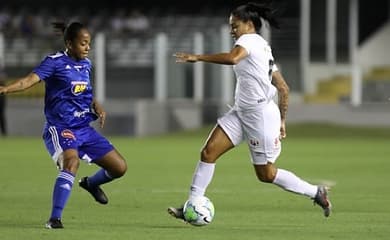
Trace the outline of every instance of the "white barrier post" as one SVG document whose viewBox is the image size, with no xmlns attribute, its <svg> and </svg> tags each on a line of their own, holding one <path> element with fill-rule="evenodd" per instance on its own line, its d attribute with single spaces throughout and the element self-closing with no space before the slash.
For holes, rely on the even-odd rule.
<svg viewBox="0 0 390 240">
<path fill-rule="evenodd" d="M 160 33 L 156 36 L 155 43 L 155 48 L 154 67 L 155 71 L 154 76 L 154 96 L 155 100 L 160 101 L 165 101 L 167 98 L 167 67 L 168 69 L 167 60 L 167 56 L 168 38 L 165 33 Z"/>
<path fill-rule="evenodd" d="M 358 13 L 358 0 L 350 0 L 350 7 L 349 5 L 350 12 L 349 21 L 350 25 L 349 38 L 349 49 L 351 66 L 352 80 L 352 84 L 351 103 L 353 106 L 357 106 L 361 105 L 362 99 L 362 79 L 360 71 L 361 71 L 359 66 L 358 59 L 358 36 L 359 32 L 358 27 L 359 20 Z"/>
<path fill-rule="evenodd" d="M 96 98 L 100 103 L 104 103 L 104 102 L 106 98 L 105 92 L 106 88 L 106 76 L 105 55 L 105 34 L 100 32 L 96 34 L 95 41 L 95 67 L 95 79 L 96 83 L 95 88 L 96 93 Z"/>
<path fill-rule="evenodd" d="M 233 74 L 231 66 L 221 65 L 222 97 L 223 104 L 224 103 L 231 103 L 233 99 L 233 82 L 234 84 Z M 221 38 L 221 51 L 224 52 L 230 52 L 232 46 L 231 41 L 230 29 L 228 25 L 223 25 L 220 32 Z"/>
<path fill-rule="evenodd" d="M 269 43 L 270 46 L 271 44 L 271 28 L 268 23 L 269 22 L 267 22 L 262 19 L 262 26 L 260 32 L 261 36 Z"/>
<path fill-rule="evenodd" d="M 5 45 L 4 36 L 1 32 L 0 35 L 0 69 L 3 69 L 5 66 Z"/>
<path fill-rule="evenodd" d="M 199 102 L 203 101 L 204 97 L 204 64 L 203 62 L 199 62 L 195 64 L 194 65 L 193 79 L 194 97 L 193 95 L 194 100 Z M 194 53 L 197 54 L 203 54 L 204 52 L 204 37 L 202 33 L 198 32 L 197 31 L 194 35 Z"/>
<path fill-rule="evenodd" d="M 303 90 L 304 94 L 314 94 L 316 91 L 316 84 L 314 79 L 309 79 L 308 74 L 308 70 L 310 62 L 310 7 L 311 0 L 301 0 L 300 4 L 301 6 L 300 27 L 301 25 L 300 34 L 300 61 L 301 77 L 303 85 Z"/>
<path fill-rule="evenodd" d="M 329 66 L 333 69 L 335 67 L 336 63 L 336 33 L 337 11 L 337 5 L 336 0 L 327 0 L 326 5 L 327 3 L 327 16 L 326 20 L 327 24 L 326 28 L 327 30 L 327 62 Z"/>
</svg>

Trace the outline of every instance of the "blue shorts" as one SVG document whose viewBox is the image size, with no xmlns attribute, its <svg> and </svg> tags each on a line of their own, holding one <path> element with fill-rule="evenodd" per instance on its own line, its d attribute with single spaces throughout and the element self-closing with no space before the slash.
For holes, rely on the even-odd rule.
<svg viewBox="0 0 390 240">
<path fill-rule="evenodd" d="M 47 149 L 53 160 L 57 163 L 58 158 L 62 152 L 68 149 L 73 149 L 78 150 L 79 158 L 89 163 L 97 160 L 101 158 L 109 152 L 114 149 L 113 145 L 104 137 L 96 131 L 93 127 L 89 126 L 82 128 L 76 129 L 72 129 L 53 126 L 46 124 L 43 134 L 43 138 Z"/>
</svg>

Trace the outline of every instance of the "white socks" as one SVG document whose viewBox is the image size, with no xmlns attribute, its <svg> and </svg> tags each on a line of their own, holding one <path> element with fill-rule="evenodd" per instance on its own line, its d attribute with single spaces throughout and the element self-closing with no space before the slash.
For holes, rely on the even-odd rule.
<svg viewBox="0 0 390 240">
<path fill-rule="evenodd" d="M 309 184 L 308 182 L 304 181 L 291 172 L 281 169 L 277 169 L 277 173 L 275 178 L 273 182 L 276 185 L 284 189 L 285 190 L 299 194 L 305 195 L 312 198 L 316 196 L 317 190 L 317 186 L 315 185 Z"/>
<path fill-rule="evenodd" d="M 198 196 L 203 196 L 205 193 L 207 187 L 211 181 L 213 176 L 215 167 L 215 163 L 208 163 L 200 161 L 199 161 L 195 170 L 193 177 L 189 195 L 190 195 L 190 198 Z"/>
<path fill-rule="evenodd" d="M 283 169 L 278 169 L 276 176 L 273 182 L 276 185 L 288 191 L 314 198 L 317 192 L 317 186 L 309 183 L 301 179 L 291 172 L 287 171 Z M 215 167 L 215 163 L 208 163 L 199 161 L 196 168 L 194 173 L 190 190 L 189 197 L 192 198 L 198 196 L 203 196 L 206 190 L 212 179 L 214 172 Z"/>
</svg>

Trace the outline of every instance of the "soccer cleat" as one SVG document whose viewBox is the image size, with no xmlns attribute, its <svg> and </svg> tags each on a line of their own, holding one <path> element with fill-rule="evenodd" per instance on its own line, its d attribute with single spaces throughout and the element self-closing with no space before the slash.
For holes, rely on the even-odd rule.
<svg viewBox="0 0 390 240">
<path fill-rule="evenodd" d="M 327 217 L 330 215 L 332 206 L 330 201 L 328 198 L 328 191 L 327 187 L 323 186 L 318 186 L 318 189 L 316 194 L 314 198 L 313 197 L 313 202 L 321 207 L 322 207 L 324 214 L 325 217 Z"/>
<path fill-rule="evenodd" d="M 183 211 L 183 207 L 177 208 L 171 207 L 170 206 L 167 210 L 170 215 L 178 219 L 184 220 L 185 222 Z"/>
<path fill-rule="evenodd" d="M 88 182 L 88 177 L 83 177 L 79 182 L 79 186 L 86 190 L 93 196 L 96 201 L 102 204 L 106 204 L 108 203 L 108 199 L 104 192 L 103 191 L 99 186 L 93 187 L 90 186 Z"/>
<path fill-rule="evenodd" d="M 48 220 L 45 225 L 45 228 L 50 229 L 59 229 L 64 228 L 62 223 L 61 220 L 62 219 L 56 218 L 52 218 Z"/>
</svg>

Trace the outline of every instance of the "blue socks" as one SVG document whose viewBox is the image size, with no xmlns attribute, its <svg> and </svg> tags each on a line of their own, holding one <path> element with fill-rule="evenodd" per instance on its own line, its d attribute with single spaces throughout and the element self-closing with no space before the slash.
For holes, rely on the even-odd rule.
<svg viewBox="0 0 390 240">
<path fill-rule="evenodd" d="M 59 174 L 57 178 L 54 186 L 52 203 L 52 207 L 51 218 L 61 218 L 62 216 L 62 212 L 70 195 L 73 185 L 75 176 L 71 173 L 63 170 Z"/>
<path fill-rule="evenodd" d="M 110 176 L 105 169 L 101 169 L 95 173 L 96 174 L 88 178 L 88 182 L 90 186 L 95 187 L 93 186 L 98 186 L 109 182 L 113 180 L 113 177 Z"/>
<path fill-rule="evenodd" d="M 57 219 L 57 218 L 61 219 L 63 210 L 69 198 L 73 185 L 75 177 L 72 173 L 64 170 L 62 170 L 58 175 L 55 183 L 53 193 L 51 218 Z M 101 169 L 95 173 L 96 174 L 88 178 L 88 183 L 92 186 L 97 186 L 111 181 L 114 179 L 103 169 Z"/>
</svg>

